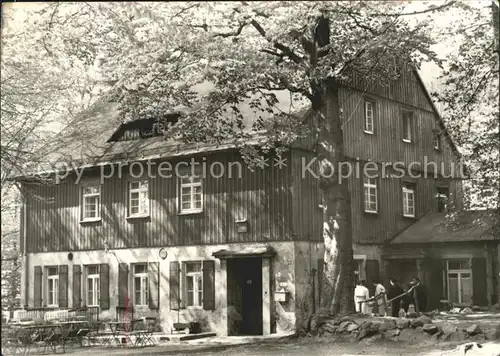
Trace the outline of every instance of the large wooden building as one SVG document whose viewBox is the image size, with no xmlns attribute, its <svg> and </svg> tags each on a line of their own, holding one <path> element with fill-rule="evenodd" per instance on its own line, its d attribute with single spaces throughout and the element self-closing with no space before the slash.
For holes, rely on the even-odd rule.
<svg viewBox="0 0 500 356">
<path fill-rule="evenodd" d="M 317 179 L 305 168 L 315 155 L 305 144 L 291 147 L 281 165 L 271 156 L 264 168 L 248 169 L 233 144 L 213 146 L 180 144 L 155 134 L 152 122 L 121 123 L 114 102 L 101 100 L 62 133 L 46 160 L 72 162 L 77 170 L 55 185 L 22 179 L 23 205 L 21 231 L 24 260 L 22 300 L 29 307 L 99 306 L 101 318 L 114 317 L 117 307 L 132 307 L 135 314 L 152 314 L 160 318 L 166 331 L 176 322 L 200 321 L 203 329 L 216 331 L 220 334 L 267 334 L 296 329 L 304 316 L 314 311 L 318 304 L 323 256 L 322 217 Z M 445 203 L 461 207 L 461 178 L 458 173 L 459 156 L 417 72 L 410 69 L 398 81 L 382 86 L 354 78 L 353 84 L 341 87 L 339 96 L 346 154 L 353 163 L 374 165 L 381 176 L 371 179 L 354 175 L 349 178 L 356 275 L 364 279 L 386 278 L 405 269 L 422 277 L 426 283 L 436 276 L 431 268 L 439 268 L 439 277 L 447 280 L 446 295 L 433 294 L 433 300 L 455 298 L 466 278 L 488 296 L 481 303 L 487 303 L 498 289 L 493 268 L 499 268 L 487 246 L 479 244 L 475 250 L 440 246 L 431 257 L 440 263 L 423 264 L 428 255 L 408 247 L 407 241 L 399 235 L 430 214 L 442 211 Z M 187 169 L 192 160 L 199 163 L 194 178 Z M 453 267 L 459 263 L 461 282 L 456 282 Z M 472 303 L 462 293 L 455 302 Z M 422 244 L 434 249 L 432 236 Z M 398 172 L 398 163 L 402 175 L 398 179 L 390 175 Z M 414 178 L 427 169 L 428 177 Z M 404 283 L 411 276 L 401 275 Z M 473 270 L 468 278 L 465 268 Z"/>
</svg>

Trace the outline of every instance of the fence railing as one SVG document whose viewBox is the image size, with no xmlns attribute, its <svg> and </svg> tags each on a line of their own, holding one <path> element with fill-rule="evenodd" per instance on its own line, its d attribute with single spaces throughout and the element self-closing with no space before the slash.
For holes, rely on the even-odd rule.
<svg viewBox="0 0 500 356">
<path fill-rule="evenodd" d="M 65 319 L 67 320 L 76 319 L 86 320 L 91 324 L 96 324 L 99 320 L 99 307 L 72 308 L 60 308 L 58 307 L 54 308 L 50 307 L 34 308 L 18 308 L 9 310 L 9 321 L 23 321 L 28 320 L 49 321 Z"/>
</svg>

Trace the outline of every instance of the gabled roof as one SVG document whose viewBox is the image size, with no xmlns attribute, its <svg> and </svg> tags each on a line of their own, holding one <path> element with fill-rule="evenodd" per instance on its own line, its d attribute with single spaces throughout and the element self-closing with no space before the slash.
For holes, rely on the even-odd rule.
<svg viewBox="0 0 500 356">
<path fill-rule="evenodd" d="M 214 151 L 231 148 L 242 143 L 233 139 L 229 139 L 221 144 L 188 144 L 161 136 L 125 141 L 109 141 L 118 132 L 123 122 L 116 99 L 112 93 L 100 99 L 86 111 L 82 113 L 57 135 L 56 139 L 42 148 L 31 167 L 27 167 L 26 171 L 14 175 L 14 178 L 40 172 L 36 165 L 41 163 L 45 172 L 54 170 L 59 165 L 66 163 L 69 168 L 97 166 L 125 160 L 143 160 L 194 154 L 198 152 Z M 282 91 L 275 93 L 279 101 L 273 113 L 260 111 L 256 113 L 246 102 L 242 103 L 240 107 L 244 123 L 250 136 L 246 144 L 257 144 L 264 141 L 265 132 L 255 132 L 251 130 L 252 124 L 259 115 L 265 118 L 284 112 L 288 112 L 301 117 L 309 112 L 309 108 L 292 100 L 289 92 Z M 175 107 L 175 112 L 183 111 Z"/>
<path fill-rule="evenodd" d="M 444 132 L 447 139 L 453 151 L 457 156 L 457 158 L 461 158 L 461 155 L 456 146 L 449 132 L 446 127 L 445 123 L 436 106 L 419 73 L 417 69 L 414 68 L 413 71 L 418 81 L 434 112 L 438 120 L 438 122 Z"/>
<path fill-rule="evenodd" d="M 396 236 L 390 243 L 391 245 L 396 244 L 419 244 L 449 242 L 474 242 L 500 240 L 498 226 L 500 219 L 500 211 L 488 210 L 476 210 L 472 211 L 463 211 L 458 213 L 455 219 L 447 221 L 446 213 L 435 213 L 427 214 Z"/>
<path fill-rule="evenodd" d="M 116 99 L 115 91 L 111 90 L 109 94 L 101 98 L 90 108 L 82 113 L 57 135 L 56 139 L 40 150 L 39 157 L 31 168 L 14 176 L 20 177 L 40 171 L 35 167 L 37 163 L 43 163 L 45 172 L 49 165 L 66 163 L 68 168 L 98 166 L 124 160 L 142 160 L 186 155 L 236 147 L 234 140 L 229 140 L 221 145 L 209 144 L 187 144 L 162 137 L 156 137 L 125 141 L 109 141 L 112 137 L 118 133 L 123 122 Z M 303 103 L 293 101 L 288 91 L 275 92 L 279 101 L 278 106 L 274 113 L 261 112 L 257 114 L 245 102 L 239 106 L 243 115 L 245 124 L 251 134 L 251 139 L 247 143 L 252 144 L 251 140 L 255 140 L 254 144 L 263 141 L 266 135 L 262 132 L 251 132 L 250 128 L 258 114 L 265 117 L 269 117 L 282 111 L 291 112 L 300 117 L 305 117 L 311 110 L 309 106 L 304 106 Z M 442 127 L 446 131 L 444 124 L 419 74 L 415 68 L 414 72 L 437 116 Z M 459 154 L 450 136 L 447 134 L 451 147 L 458 156 Z M 198 89 L 200 94 L 207 91 L 206 87 Z M 181 108 L 173 108 L 174 112 L 182 112 Z"/>
</svg>

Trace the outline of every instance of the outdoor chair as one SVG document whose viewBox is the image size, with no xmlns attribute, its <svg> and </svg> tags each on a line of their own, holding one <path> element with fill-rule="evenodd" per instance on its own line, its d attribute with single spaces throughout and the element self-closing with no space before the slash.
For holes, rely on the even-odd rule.
<svg viewBox="0 0 500 356">
<path fill-rule="evenodd" d="M 87 340 L 87 346 L 91 346 L 89 338 L 90 329 L 86 328 L 82 329 L 79 329 L 77 333 L 76 337 L 82 347 L 84 346 L 84 340 Z"/>
<path fill-rule="evenodd" d="M 44 346 L 44 354 L 49 348 L 53 353 L 57 353 L 57 348 L 58 346 L 62 347 L 63 354 L 65 351 L 65 343 L 67 335 L 67 333 L 62 327 L 58 326 L 57 325 L 44 340 L 45 345 Z"/>
<path fill-rule="evenodd" d="M 94 324 L 95 329 L 90 331 L 87 338 L 90 344 L 90 340 L 94 337 L 96 338 L 99 343 L 103 346 L 111 346 L 112 338 L 113 338 L 113 334 L 110 330 L 106 328 L 106 323 L 104 322 L 100 322 L 102 323 Z"/>
<path fill-rule="evenodd" d="M 9 327 L 2 325 L 2 355 L 13 355 L 17 353 L 19 346 L 19 342 L 17 332 L 18 334 L 19 329 Z"/>
<path fill-rule="evenodd" d="M 34 347 L 36 347 L 36 345 L 32 338 L 31 332 L 28 329 L 20 328 L 17 332 L 16 336 L 17 340 L 17 345 L 16 352 L 15 354 L 19 353 L 24 355 L 28 353 Z"/>
<path fill-rule="evenodd" d="M 132 322 L 132 327 L 129 335 L 134 337 L 134 346 L 145 347 L 143 346 L 154 345 L 152 338 L 153 333 L 156 322 L 156 318 L 150 317 L 143 317 Z"/>
<path fill-rule="evenodd" d="M 155 344 L 153 340 L 153 334 L 157 323 L 157 319 L 153 317 L 145 317 L 144 320 L 145 330 L 142 336 L 143 338 L 142 342 L 144 346 L 148 346 L 149 345 L 154 346 Z"/>
<path fill-rule="evenodd" d="M 75 344 L 80 342 L 78 338 L 78 334 L 79 330 L 77 329 L 73 329 L 72 327 L 67 333 L 65 340 L 65 344 L 67 345 L 71 343 Z"/>
</svg>

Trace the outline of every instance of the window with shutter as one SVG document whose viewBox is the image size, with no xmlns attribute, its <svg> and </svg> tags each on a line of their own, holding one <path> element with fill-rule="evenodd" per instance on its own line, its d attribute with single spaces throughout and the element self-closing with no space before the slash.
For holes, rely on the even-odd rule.
<svg viewBox="0 0 500 356">
<path fill-rule="evenodd" d="M 89 265 L 85 267 L 87 268 L 86 278 L 86 284 L 87 306 L 99 306 L 100 298 L 100 278 L 99 265 Z"/>
<path fill-rule="evenodd" d="M 149 305 L 149 281 L 148 263 L 141 263 L 132 265 L 133 275 L 133 281 L 132 279 L 133 287 L 133 294 L 134 298 L 133 301 L 135 306 L 145 306 Z"/>
<path fill-rule="evenodd" d="M 59 271 L 57 266 L 46 267 L 46 303 L 47 307 L 57 307 L 59 302 Z"/>
<path fill-rule="evenodd" d="M 202 306 L 203 296 L 203 284 L 202 261 L 191 261 L 183 263 L 183 268 L 185 268 L 185 272 L 182 274 L 183 294 L 187 297 L 183 298 L 186 302 L 186 306 L 191 307 L 197 307 Z"/>
<path fill-rule="evenodd" d="M 59 290 L 58 307 L 68 307 L 68 266 L 66 265 L 60 265 L 59 268 Z"/>
<path fill-rule="evenodd" d="M 149 307 L 152 309 L 159 309 L 159 262 L 153 262 L 148 264 L 149 278 Z"/>
<path fill-rule="evenodd" d="M 35 266 L 34 269 L 34 308 L 38 308 L 42 307 L 42 267 L 40 266 Z"/>
<path fill-rule="evenodd" d="M 169 292 L 170 310 L 180 310 L 180 290 L 179 286 L 180 272 L 180 267 L 179 262 L 175 261 L 171 261 L 169 268 Z"/>
<path fill-rule="evenodd" d="M 212 260 L 204 260 L 203 263 L 203 291 L 202 295 L 203 299 L 203 308 L 206 310 L 215 310 L 215 262 Z"/>
<path fill-rule="evenodd" d="M 126 263 L 119 263 L 118 284 L 118 306 L 121 307 L 128 307 L 128 264 Z"/>
<path fill-rule="evenodd" d="M 73 305 L 71 305 L 75 308 L 80 308 L 81 306 L 81 277 L 82 273 L 81 266 L 79 265 L 73 265 L 73 285 L 72 289 L 73 297 Z"/>
<path fill-rule="evenodd" d="M 109 296 L 109 268 L 108 264 L 100 264 L 99 269 L 99 278 L 100 288 L 99 305 L 101 309 L 109 309 L 110 305 Z"/>
</svg>

